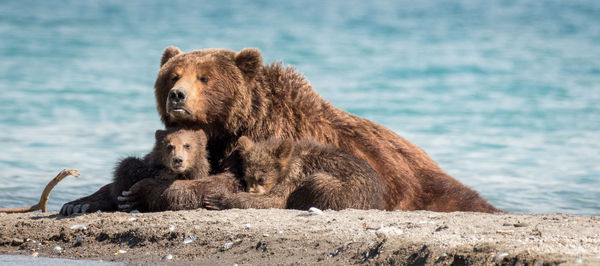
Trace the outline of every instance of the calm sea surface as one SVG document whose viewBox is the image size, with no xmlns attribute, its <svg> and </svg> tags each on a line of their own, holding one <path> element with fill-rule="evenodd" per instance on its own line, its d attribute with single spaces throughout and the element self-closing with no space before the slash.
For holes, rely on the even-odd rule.
<svg viewBox="0 0 600 266">
<path fill-rule="evenodd" d="M 339 108 L 382 124 L 425 149 L 448 173 L 475 189 L 496 206 L 511 212 L 564 213 L 600 215 L 600 1 L 174 1 L 0 1 L 0 208 L 35 204 L 45 184 L 63 168 L 78 168 L 82 175 L 79 179 L 67 178 L 54 189 L 48 207 L 56 212 L 63 203 L 91 193 L 110 180 L 114 164 L 125 156 L 142 155 L 152 149 L 154 130 L 162 126 L 156 113 L 153 86 L 163 48 L 174 44 L 185 51 L 212 47 L 238 50 L 246 47 L 258 47 L 263 53 L 265 62 L 280 61 L 293 65 L 306 76 L 321 95 Z"/>
</svg>

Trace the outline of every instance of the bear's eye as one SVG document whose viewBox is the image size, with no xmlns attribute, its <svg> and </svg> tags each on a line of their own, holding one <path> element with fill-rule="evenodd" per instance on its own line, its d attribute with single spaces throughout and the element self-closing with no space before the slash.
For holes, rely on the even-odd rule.
<svg viewBox="0 0 600 266">
<path fill-rule="evenodd" d="M 198 79 L 200 81 L 203 83 L 207 83 L 209 79 L 208 78 L 208 77 L 203 76 L 199 76 Z"/>
<path fill-rule="evenodd" d="M 174 146 L 173 145 L 169 145 L 166 147 L 168 151 L 172 151 L 174 148 Z"/>
<path fill-rule="evenodd" d="M 185 149 L 189 150 L 191 147 L 191 145 L 189 144 L 185 144 L 184 147 Z"/>
<path fill-rule="evenodd" d="M 264 185 L 264 181 L 265 182 L 264 178 L 259 178 L 258 181 L 259 186 L 260 185 Z"/>
<path fill-rule="evenodd" d="M 174 82 L 178 81 L 180 77 L 178 75 L 174 75 L 171 77 L 171 81 Z"/>
</svg>

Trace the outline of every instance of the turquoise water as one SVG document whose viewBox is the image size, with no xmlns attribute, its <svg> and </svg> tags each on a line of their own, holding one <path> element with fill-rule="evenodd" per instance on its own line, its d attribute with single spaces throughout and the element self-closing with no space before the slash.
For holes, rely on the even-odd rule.
<svg viewBox="0 0 600 266">
<path fill-rule="evenodd" d="M 600 214 L 600 1 L 372 1 L 198 1 L 74 1 L 0 1 L 0 207 L 28 205 L 36 202 L 43 187 L 61 168 L 78 168 L 82 175 L 79 179 L 67 178 L 54 189 L 48 207 L 55 212 L 65 202 L 91 193 L 111 179 L 112 168 L 119 159 L 131 155 L 142 155 L 152 148 L 154 131 L 161 127 L 153 96 L 153 85 L 163 48 L 174 44 L 185 51 L 210 47 L 236 49 L 255 46 L 263 51 L 265 63 L 279 60 L 297 67 L 326 99 L 342 109 L 383 124 L 423 148 L 450 174 L 475 189 L 496 206 L 512 212 Z"/>
</svg>

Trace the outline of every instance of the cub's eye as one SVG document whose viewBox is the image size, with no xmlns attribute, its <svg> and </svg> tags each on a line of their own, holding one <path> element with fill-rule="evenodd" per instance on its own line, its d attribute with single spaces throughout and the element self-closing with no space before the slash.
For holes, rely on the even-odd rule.
<svg viewBox="0 0 600 266">
<path fill-rule="evenodd" d="M 185 143 L 184 148 L 188 150 L 191 148 L 191 145 L 187 144 L 186 145 Z"/>
<path fill-rule="evenodd" d="M 173 145 L 169 145 L 166 147 L 168 151 L 172 151 L 174 148 L 174 146 Z"/>
<path fill-rule="evenodd" d="M 264 180 L 265 182 L 264 178 L 259 178 L 258 181 L 259 186 L 260 185 L 264 185 Z"/>
<path fill-rule="evenodd" d="M 180 77 L 177 75 L 175 75 L 171 77 L 171 81 L 174 82 L 178 81 Z"/>
<path fill-rule="evenodd" d="M 209 79 L 208 78 L 208 77 L 203 76 L 199 76 L 198 79 L 200 81 L 203 83 L 207 83 Z"/>
</svg>

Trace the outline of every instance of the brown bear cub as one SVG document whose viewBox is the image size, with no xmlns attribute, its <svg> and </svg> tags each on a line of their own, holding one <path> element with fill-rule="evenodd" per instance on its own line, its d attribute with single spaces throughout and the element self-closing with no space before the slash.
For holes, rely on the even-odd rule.
<svg viewBox="0 0 600 266">
<path fill-rule="evenodd" d="M 209 209 L 248 208 L 282 208 L 306 210 L 311 207 L 338 210 L 349 208 L 360 209 L 385 209 L 385 201 L 383 197 L 385 188 L 377 174 L 368 164 L 349 153 L 329 145 L 325 145 L 312 140 L 302 140 L 295 142 L 289 140 L 271 139 L 256 143 L 244 136 L 238 139 L 238 148 L 241 159 L 243 176 L 247 192 L 215 194 L 207 196 L 204 201 L 205 207 Z"/>
<path fill-rule="evenodd" d="M 114 181 L 111 191 L 114 200 L 119 203 L 118 208 L 125 211 L 137 207 L 144 211 L 148 209 L 147 204 L 140 203 L 141 206 L 134 206 L 128 198 L 127 190 L 138 181 L 148 177 L 161 180 L 190 180 L 208 176 L 210 168 L 206 148 L 207 139 L 203 130 L 188 130 L 180 129 L 178 130 L 157 130 L 155 134 L 156 140 L 153 150 L 142 159 L 133 157 L 129 157 L 123 160 L 116 169 L 114 175 Z"/>
</svg>

